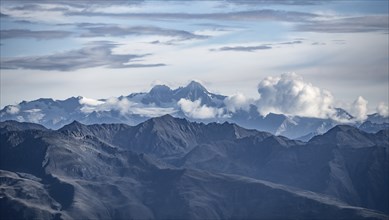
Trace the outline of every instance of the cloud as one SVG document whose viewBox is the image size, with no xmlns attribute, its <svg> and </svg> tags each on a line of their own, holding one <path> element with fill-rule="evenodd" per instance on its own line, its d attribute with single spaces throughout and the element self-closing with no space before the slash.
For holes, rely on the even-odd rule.
<svg viewBox="0 0 389 220">
<path fill-rule="evenodd" d="M 271 49 L 272 47 L 265 45 L 262 45 L 258 46 L 242 46 L 228 47 L 230 46 L 220 48 L 215 51 L 237 51 L 248 52 L 252 52 L 258 50 L 262 50 Z M 214 51 L 216 50 L 211 50 Z"/>
<path fill-rule="evenodd" d="M 221 116 L 223 112 L 223 109 L 219 109 L 211 107 L 209 107 L 205 105 L 201 105 L 201 101 L 200 99 L 192 102 L 191 100 L 181 98 L 177 103 L 186 116 L 191 118 L 198 119 L 208 119 L 218 117 L 216 116 Z"/>
<path fill-rule="evenodd" d="M 370 16 L 356 17 L 336 19 L 316 21 L 314 21 L 298 25 L 296 28 L 297 31 L 315 32 L 328 33 L 346 33 L 369 32 L 375 32 L 379 31 L 386 32 L 388 31 L 389 21 L 389 16 L 385 15 L 378 15 L 374 16 Z"/>
<path fill-rule="evenodd" d="M 129 100 L 125 98 L 119 99 L 120 98 L 111 97 L 111 98 L 104 100 L 105 101 L 87 98 L 83 98 L 79 100 L 80 104 L 84 105 L 81 109 L 82 112 L 86 113 L 90 113 L 94 111 L 99 112 L 101 112 L 115 110 L 120 112 L 120 114 L 124 115 L 129 113 L 130 108 L 134 103 L 130 102 Z"/>
<path fill-rule="evenodd" d="M 326 3 L 330 2 L 332 0 L 324 0 L 326 1 L 320 0 L 254 0 L 256 1 L 250 0 L 238 0 L 240 1 L 232 0 L 227 0 L 227 2 L 234 4 L 238 4 L 251 5 L 256 5 L 260 4 L 267 5 L 273 5 L 271 4 L 278 5 L 315 5 L 319 4 Z"/>
<path fill-rule="evenodd" d="M 247 111 L 248 111 L 251 103 L 253 103 L 252 100 L 251 100 L 247 98 L 241 93 L 237 93 L 224 99 L 224 103 L 226 107 L 227 111 L 235 113 L 236 111 L 241 109 Z"/>
<path fill-rule="evenodd" d="M 112 51 L 116 44 L 104 41 L 105 42 L 95 42 L 77 50 L 72 50 L 50 55 L 42 56 L 17 57 L 13 58 L 2 57 L 0 68 L 5 69 L 28 69 L 49 70 L 70 71 L 87 68 L 103 66 L 107 68 L 130 68 L 153 67 L 164 66 L 164 64 L 151 64 L 133 63 L 132 61 L 138 58 L 147 56 L 147 54 L 141 55 L 128 54 L 124 55 L 113 54 Z"/>
<path fill-rule="evenodd" d="M 210 51 L 234 51 L 247 52 L 251 52 L 259 50 L 263 50 L 272 49 L 272 46 L 283 45 L 289 45 L 300 44 L 304 42 L 301 40 L 293 40 L 295 41 L 290 41 L 278 43 L 272 43 L 255 46 L 228 46 L 222 47 L 218 49 L 210 49 Z"/>
<path fill-rule="evenodd" d="M 11 29 L 7 30 L 1 30 L 0 35 L 1 39 L 20 38 L 26 38 L 45 39 L 49 39 L 64 38 L 69 36 L 73 33 L 72 32 L 66 31 L 50 30 L 40 31 L 34 31 L 26 29 Z"/>
<path fill-rule="evenodd" d="M 28 110 L 23 111 L 29 114 L 26 116 L 28 120 L 27 121 L 34 123 L 39 123 L 41 119 L 46 115 L 42 113 L 41 114 L 41 109 L 31 109 L 29 110 Z"/>
<path fill-rule="evenodd" d="M 368 102 L 361 96 L 359 96 L 352 104 L 352 105 L 349 111 L 350 111 L 350 114 L 354 116 L 357 121 L 362 121 L 366 119 L 367 117 L 367 106 Z"/>
<path fill-rule="evenodd" d="M 389 111 L 388 104 L 387 106 L 384 102 L 380 102 L 377 107 L 377 109 L 376 109 L 378 114 L 384 117 L 389 117 Z"/>
<path fill-rule="evenodd" d="M 20 110 L 19 106 L 9 105 L 11 106 L 7 106 L 6 109 L 6 111 L 7 113 L 12 115 L 17 114 L 21 111 Z"/>
<path fill-rule="evenodd" d="M 5 14 L 0 12 L 0 17 L 2 18 L 6 18 L 10 16 L 6 14 Z"/>
<path fill-rule="evenodd" d="M 132 113 L 137 114 L 143 117 L 159 117 L 168 114 L 173 114 L 176 112 L 178 112 L 173 108 L 168 108 L 156 107 L 152 107 L 148 106 L 150 107 L 140 107 L 134 108 L 132 109 Z"/>
<path fill-rule="evenodd" d="M 294 40 L 296 41 L 283 42 L 279 44 L 287 45 L 300 44 L 302 43 L 302 40 Z"/>
<path fill-rule="evenodd" d="M 141 103 L 130 102 L 127 98 L 118 98 L 112 97 L 108 99 L 104 100 L 97 100 L 84 97 L 78 102 L 84 106 L 80 110 L 85 113 L 97 112 L 118 111 L 122 116 L 135 114 L 144 117 L 158 117 L 167 114 L 172 114 L 177 111 L 172 108 L 168 108 L 156 107 L 152 105 L 144 105 Z"/>
<path fill-rule="evenodd" d="M 311 84 L 304 81 L 302 77 L 293 73 L 291 74 L 282 74 L 281 76 L 273 77 L 267 77 L 258 84 L 258 91 L 260 98 L 257 102 L 258 111 L 263 115 L 266 115 L 270 113 L 279 113 L 289 115 L 293 115 L 308 117 L 328 118 L 334 115 L 334 110 L 332 107 L 333 101 L 333 97 L 330 92 L 316 87 Z"/>
<path fill-rule="evenodd" d="M 143 26 L 125 27 L 113 25 L 108 25 L 106 26 L 85 27 L 88 32 L 81 35 L 83 37 L 88 37 L 111 36 L 117 36 L 140 35 L 153 35 L 164 36 L 177 37 L 182 40 L 199 39 L 205 39 L 209 36 L 201 35 L 197 35 L 187 31 L 181 30 L 171 29 L 167 29 L 158 27 L 150 26 Z"/>
<path fill-rule="evenodd" d="M 67 15 L 88 16 L 103 16 L 116 17 L 127 18 L 150 19 L 172 19 L 176 20 L 180 19 L 203 20 L 255 20 L 253 21 L 262 20 L 287 21 L 288 22 L 298 22 L 310 20 L 321 16 L 315 14 L 302 12 L 278 10 L 266 9 L 261 10 L 255 10 L 241 11 L 218 13 L 123 13 L 101 12 L 86 11 L 78 12 L 68 12 Z"/>
<path fill-rule="evenodd" d="M 84 105 L 93 106 L 97 106 L 102 104 L 105 102 L 98 100 L 89 98 L 83 97 L 79 100 L 80 105 L 81 104 L 82 105 L 86 104 Z"/>
</svg>

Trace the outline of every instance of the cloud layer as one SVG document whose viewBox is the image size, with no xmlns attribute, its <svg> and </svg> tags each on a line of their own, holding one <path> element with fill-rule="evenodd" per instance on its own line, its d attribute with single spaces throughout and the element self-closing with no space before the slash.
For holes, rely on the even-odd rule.
<svg viewBox="0 0 389 220">
<path fill-rule="evenodd" d="M 271 49 L 272 47 L 265 45 L 262 45 L 258 46 L 238 46 L 231 47 L 229 46 L 219 48 L 218 51 L 237 51 L 248 52 L 252 52 L 258 50 L 262 50 Z"/>
<path fill-rule="evenodd" d="M 50 55 L 42 56 L 17 57 L 13 58 L 1 58 L 1 69 L 26 69 L 49 70 L 69 71 L 87 68 L 102 66 L 108 68 L 130 68 L 151 67 L 164 66 L 164 64 L 146 64 L 131 62 L 134 60 L 145 56 L 147 55 L 141 55 L 129 54 L 123 55 L 113 54 L 112 50 L 116 45 L 110 42 L 95 42 L 80 49 L 67 51 Z"/>
<path fill-rule="evenodd" d="M 329 33 L 347 33 L 370 32 L 378 32 L 376 31 L 386 32 L 388 31 L 389 21 L 389 16 L 382 15 L 382 16 L 376 15 L 378 16 L 370 16 L 356 17 L 333 19 L 330 20 L 314 21 L 298 25 L 296 29 L 298 31 L 318 32 Z"/>
<path fill-rule="evenodd" d="M 66 31 L 53 30 L 35 31 L 30 30 L 26 29 L 10 29 L 6 30 L 1 30 L 0 34 L 0 38 L 2 39 L 19 38 L 26 38 L 45 39 L 49 39 L 64 38 L 69 36 L 73 33 L 72 32 Z"/>
<path fill-rule="evenodd" d="M 176 37 L 181 40 L 198 39 L 203 39 L 208 38 L 208 36 L 202 35 L 197 35 L 187 31 L 182 30 L 170 29 L 163 28 L 151 26 L 139 26 L 127 27 L 112 25 L 105 25 L 103 26 L 99 25 L 95 26 L 92 24 L 90 24 L 94 26 L 84 28 L 89 31 L 81 35 L 83 37 L 90 37 L 113 36 L 118 36 L 141 35 L 150 35 L 165 36 Z"/>
<path fill-rule="evenodd" d="M 104 112 L 113 110 L 117 111 L 124 116 L 130 114 L 135 114 L 139 115 L 143 117 L 158 117 L 167 114 L 171 114 L 176 112 L 175 108 L 169 107 L 171 108 L 165 108 L 157 107 L 150 105 L 145 105 L 141 103 L 132 102 L 126 98 L 117 98 L 113 97 L 105 100 L 97 100 L 84 97 L 78 101 L 84 106 L 80 110 L 85 113 L 98 112 Z"/>
</svg>

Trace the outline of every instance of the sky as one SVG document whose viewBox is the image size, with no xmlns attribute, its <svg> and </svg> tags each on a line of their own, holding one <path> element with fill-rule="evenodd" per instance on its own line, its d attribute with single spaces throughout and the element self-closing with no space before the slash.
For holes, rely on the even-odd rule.
<svg viewBox="0 0 389 220">
<path fill-rule="evenodd" d="M 173 88 L 185 85 L 192 80 L 197 80 L 212 92 L 247 99 L 259 99 L 265 112 L 274 110 L 294 114 L 299 111 L 308 111 L 312 102 L 304 102 L 301 97 L 289 97 L 291 90 L 305 84 L 303 95 L 310 94 L 319 107 L 330 104 L 358 114 L 364 111 L 373 112 L 382 109 L 387 112 L 389 88 L 389 31 L 388 0 L 344 1 L 297 0 L 221 1 L 72 1 L 26 0 L 12 1 L 2 0 L 0 9 L 1 29 L 0 51 L 1 107 L 40 98 L 65 99 L 72 96 L 83 96 L 96 99 L 125 95 L 135 92 L 148 92 L 153 85 L 165 84 Z M 304 108 L 294 103 L 302 100 Z M 277 99 L 277 94 L 288 99 Z"/>
</svg>

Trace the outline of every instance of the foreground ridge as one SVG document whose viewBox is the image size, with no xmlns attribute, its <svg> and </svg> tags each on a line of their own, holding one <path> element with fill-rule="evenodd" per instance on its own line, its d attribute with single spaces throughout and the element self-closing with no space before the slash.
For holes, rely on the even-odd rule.
<svg viewBox="0 0 389 220">
<path fill-rule="evenodd" d="M 208 219 L 287 218 L 313 218 L 336 219 L 342 218 L 363 219 L 386 219 L 388 212 L 388 144 L 389 131 L 369 134 L 350 126 L 338 126 L 306 143 L 254 130 L 249 130 L 230 123 L 199 123 L 164 115 L 134 126 L 119 124 L 105 124 L 85 125 L 75 121 L 58 130 L 38 129 L 34 125 L 10 121 L 0 123 L 1 145 L 0 177 L 4 180 L 0 187 L 2 217 L 39 218 L 45 219 L 60 218 L 81 218 L 116 219 L 141 218 Z"/>
</svg>

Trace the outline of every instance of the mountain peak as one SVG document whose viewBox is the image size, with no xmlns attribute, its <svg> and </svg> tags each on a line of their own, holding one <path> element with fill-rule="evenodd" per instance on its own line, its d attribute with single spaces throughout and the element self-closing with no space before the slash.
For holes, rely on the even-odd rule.
<svg viewBox="0 0 389 220">
<path fill-rule="evenodd" d="M 190 90 L 202 90 L 208 92 L 206 88 L 200 83 L 196 81 L 192 80 L 185 88 L 189 89 Z"/>
<path fill-rule="evenodd" d="M 350 120 L 354 118 L 354 117 L 345 110 L 341 108 L 335 108 L 336 114 L 336 116 L 342 119 L 345 119 Z"/>
<path fill-rule="evenodd" d="M 174 117 L 169 114 L 165 114 L 165 115 L 158 117 L 153 118 L 148 121 L 152 121 L 155 124 L 162 125 L 164 126 L 168 124 L 180 124 L 185 121 L 186 123 L 187 121 L 186 119 L 176 118 Z"/>
<path fill-rule="evenodd" d="M 176 100 L 180 100 L 181 98 L 193 101 L 200 100 L 201 100 L 201 104 L 204 104 L 208 106 L 213 106 L 218 105 L 214 102 L 213 98 L 222 100 L 224 97 L 213 94 L 207 91 L 207 89 L 202 85 L 198 82 L 194 81 L 192 81 L 185 87 L 181 87 L 175 90 L 174 91 L 174 99 Z"/>
<path fill-rule="evenodd" d="M 159 117 L 153 118 L 156 120 L 160 121 L 175 120 L 175 118 L 169 114 L 164 114 L 166 115 L 163 115 Z"/>
<path fill-rule="evenodd" d="M 14 131 L 31 130 L 47 130 L 47 128 L 42 125 L 33 123 L 25 122 L 20 122 L 13 120 L 6 120 L 8 121 L 0 122 L 0 127 L 1 129 L 5 129 L 9 131 Z"/>
<path fill-rule="evenodd" d="M 157 93 L 162 92 L 171 91 L 171 88 L 165 85 L 155 85 L 150 91 L 150 93 L 154 93 L 159 92 Z"/>
<path fill-rule="evenodd" d="M 362 131 L 355 127 L 348 125 L 337 125 L 326 133 L 312 138 L 309 142 L 316 142 L 329 144 L 343 147 L 345 146 L 354 148 L 370 146 L 374 146 L 374 140 L 372 140 L 370 135 Z"/>
<path fill-rule="evenodd" d="M 364 133 L 362 134 L 366 133 L 354 126 L 342 124 L 341 125 L 337 125 L 330 129 L 327 133 L 328 134 L 334 133 L 334 134 L 338 133 L 342 133 L 345 132 L 351 134 L 355 134 Z"/>
<path fill-rule="evenodd" d="M 87 126 L 83 124 L 76 120 L 75 120 L 69 124 L 66 125 L 59 129 L 61 131 L 67 131 L 76 132 L 80 132 L 88 130 Z"/>
</svg>

